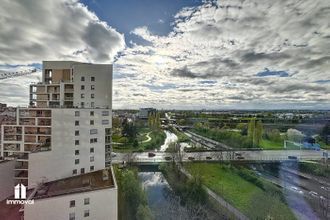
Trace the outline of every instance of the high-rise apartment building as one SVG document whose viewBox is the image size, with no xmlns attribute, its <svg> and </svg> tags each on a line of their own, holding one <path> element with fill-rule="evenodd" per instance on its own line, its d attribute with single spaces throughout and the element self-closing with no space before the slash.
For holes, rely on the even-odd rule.
<svg viewBox="0 0 330 220">
<path fill-rule="evenodd" d="M 104 64 L 91 64 L 68 61 L 43 61 L 42 82 L 30 85 L 30 102 L 28 108 L 17 108 L 16 117 L 16 123 L 1 125 L 1 141 L 0 156 L 6 160 L 16 160 L 14 176 L 14 184 L 22 183 L 30 189 L 37 189 L 50 182 L 54 184 L 59 180 L 78 177 L 93 172 L 105 169 L 110 166 L 111 155 L 112 75 L 112 65 Z M 111 178 L 115 181 L 111 169 L 107 169 L 110 173 Z M 116 188 L 114 184 L 108 184 L 109 188 Z"/>
</svg>

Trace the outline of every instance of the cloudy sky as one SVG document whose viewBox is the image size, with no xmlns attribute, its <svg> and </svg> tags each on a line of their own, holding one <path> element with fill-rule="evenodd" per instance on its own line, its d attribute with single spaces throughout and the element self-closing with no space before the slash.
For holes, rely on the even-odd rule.
<svg viewBox="0 0 330 220">
<path fill-rule="evenodd" d="M 226 109 L 230 108 L 251 109 L 307 108 L 312 109 L 330 109 L 330 1 L 320 0 L 227 0 L 220 1 L 174 0 L 96 0 L 92 1 L 62 0 L 55 1 L 51 0 L 36 1 L 30 0 L 2 0 L 0 11 L 0 73 L 36 67 L 40 67 L 41 60 L 73 60 L 100 63 L 114 63 L 114 97 L 113 104 L 115 108 L 131 108 L 146 107 L 192 109 Z M 40 71 L 31 75 L 10 79 L 0 80 L 0 101 L 14 105 L 28 105 L 28 83 L 40 80 Z"/>
</svg>

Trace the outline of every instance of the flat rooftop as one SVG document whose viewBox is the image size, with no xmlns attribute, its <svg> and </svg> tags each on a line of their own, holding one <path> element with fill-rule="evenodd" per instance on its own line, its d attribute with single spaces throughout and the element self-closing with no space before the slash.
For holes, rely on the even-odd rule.
<svg viewBox="0 0 330 220">
<path fill-rule="evenodd" d="M 42 186 L 37 189 L 33 199 L 40 199 L 58 196 L 76 193 L 80 193 L 85 192 L 115 187 L 114 177 L 111 169 L 106 169 L 104 170 L 100 170 L 93 172 L 81 175 L 71 177 L 50 182 L 46 183 Z M 107 176 L 107 179 L 102 177 Z"/>
</svg>

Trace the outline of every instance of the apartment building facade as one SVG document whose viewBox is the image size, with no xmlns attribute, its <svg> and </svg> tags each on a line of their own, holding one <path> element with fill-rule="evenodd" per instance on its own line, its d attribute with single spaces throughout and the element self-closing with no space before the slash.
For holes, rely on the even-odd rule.
<svg viewBox="0 0 330 220">
<path fill-rule="evenodd" d="M 24 220 L 42 220 L 46 219 L 51 220 L 66 219 L 70 220 L 85 219 L 106 220 L 104 219 L 114 220 L 118 218 L 117 203 L 117 186 L 114 178 L 112 168 L 96 171 L 90 173 L 59 180 L 50 182 L 43 185 L 29 197 L 34 200 L 34 205 L 24 205 Z"/>
<path fill-rule="evenodd" d="M 15 175 L 15 183 L 22 183 L 32 189 L 41 183 L 103 169 L 110 164 L 111 139 L 112 65 L 104 64 L 90 64 L 67 61 L 43 61 L 42 82 L 30 85 L 30 108 L 17 108 L 16 117 L 16 123 L 1 125 L 1 146 L 0 156 L 6 160 L 16 158 Z"/>
</svg>

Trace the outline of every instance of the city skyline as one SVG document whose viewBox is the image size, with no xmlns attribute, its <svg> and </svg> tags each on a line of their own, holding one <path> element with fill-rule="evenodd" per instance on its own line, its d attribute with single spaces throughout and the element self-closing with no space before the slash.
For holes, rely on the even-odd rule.
<svg viewBox="0 0 330 220">
<path fill-rule="evenodd" d="M 328 18 L 330 14 L 329 5 L 326 1 L 264 1 L 260 4 L 256 1 L 167 1 L 157 2 L 144 0 L 142 5 L 131 1 L 64 1 L 50 1 L 42 5 L 35 1 L 5 1 L 0 11 L 1 43 L 0 71 L 15 71 L 32 67 L 40 67 L 41 60 L 69 60 L 98 63 L 114 63 L 113 100 L 114 109 L 127 108 L 151 107 L 171 109 L 329 109 L 330 105 L 329 43 L 330 31 Z M 40 81 L 41 73 L 38 71 L 33 74 L 0 81 L 0 101 L 13 105 L 27 105 L 29 83 Z M 13 18 L 13 14 L 23 15 Z"/>
</svg>

